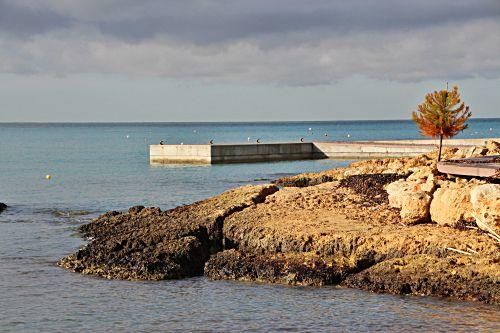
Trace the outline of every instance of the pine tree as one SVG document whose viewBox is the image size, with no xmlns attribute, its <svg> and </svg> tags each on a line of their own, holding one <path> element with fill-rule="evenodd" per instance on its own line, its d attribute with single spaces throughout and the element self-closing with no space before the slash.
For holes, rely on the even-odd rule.
<svg viewBox="0 0 500 333">
<path fill-rule="evenodd" d="M 468 127 L 466 121 L 470 118 L 471 114 L 468 107 L 462 102 L 458 90 L 458 86 L 455 85 L 452 91 L 447 90 L 435 91 L 426 95 L 425 100 L 422 104 L 418 105 L 418 111 L 412 112 L 412 118 L 417 124 L 422 135 L 434 138 L 439 138 L 439 144 L 438 161 L 441 161 L 442 142 L 443 138 L 451 138 Z"/>
</svg>

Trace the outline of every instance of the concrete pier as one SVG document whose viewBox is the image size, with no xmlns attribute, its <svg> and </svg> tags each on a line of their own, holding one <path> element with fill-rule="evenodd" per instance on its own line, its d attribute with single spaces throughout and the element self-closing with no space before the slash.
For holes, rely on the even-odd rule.
<svg viewBox="0 0 500 333">
<path fill-rule="evenodd" d="M 394 141 L 363 141 L 341 142 L 309 142 L 287 143 L 239 144 L 209 144 L 191 145 L 187 144 L 179 145 L 150 145 L 150 163 L 202 163 L 207 164 L 258 162 L 333 158 L 356 159 L 414 156 L 431 151 L 437 147 L 437 140 L 396 140 Z M 469 146 L 482 145 L 489 140 L 500 141 L 499 137 L 489 139 L 458 139 L 446 140 L 442 143 L 446 146 L 465 147 Z"/>
</svg>

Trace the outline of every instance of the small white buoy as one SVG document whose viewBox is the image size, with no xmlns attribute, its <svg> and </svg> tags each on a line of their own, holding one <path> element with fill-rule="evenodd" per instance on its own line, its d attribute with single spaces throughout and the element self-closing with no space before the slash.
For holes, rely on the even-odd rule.
<svg viewBox="0 0 500 333">
<path fill-rule="evenodd" d="M 185 143 L 181 142 L 180 145 L 183 145 Z"/>
<path fill-rule="evenodd" d="M 307 129 L 310 131 L 312 131 L 312 128 Z"/>
<path fill-rule="evenodd" d="M 350 138 L 352 136 L 349 134 L 347 134 L 347 137 Z"/>
<path fill-rule="evenodd" d="M 126 135 L 127 140 L 129 137 L 129 135 Z"/>
<path fill-rule="evenodd" d="M 489 128 L 489 131 L 492 131 L 492 128 Z"/>
<path fill-rule="evenodd" d="M 247 139 L 248 143 L 251 139 L 251 137 L 248 137 Z"/>
<path fill-rule="evenodd" d="M 196 129 L 192 131 L 195 133 L 198 131 Z"/>
<path fill-rule="evenodd" d="M 53 177 L 51 175 L 47 174 L 45 177 L 46 180 L 49 180 Z"/>
</svg>

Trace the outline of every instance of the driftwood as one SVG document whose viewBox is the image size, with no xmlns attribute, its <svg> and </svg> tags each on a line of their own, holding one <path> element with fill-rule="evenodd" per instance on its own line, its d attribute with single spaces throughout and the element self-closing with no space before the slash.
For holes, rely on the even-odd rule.
<svg viewBox="0 0 500 333">
<path fill-rule="evenodd" d="M 457 249 L 449 247 L 446 247 L 445 249 L 456 252 L 462 254 L 471 256 L 473 254 L 471 253 Z"/>
</svg>

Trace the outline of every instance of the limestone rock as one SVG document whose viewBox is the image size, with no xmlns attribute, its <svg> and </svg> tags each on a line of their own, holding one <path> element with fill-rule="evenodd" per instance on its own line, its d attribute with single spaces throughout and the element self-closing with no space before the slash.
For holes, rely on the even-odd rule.
<svg viewBox="0 0 500 333">
<path fill-rule="evenodd" d="M 386 190 L 388 194 L 389 204 L 392 207 L 401 209 L 400 214 L 402 221 L 407 224 L 414 224 L 420 222 L 427 221 L 429 217 L 429 208 L 431 200 L 431 196 L 421 188 L 432 189 L 433 187 L 433 179 L 429 178 L 432 185 L 427 185 L 427 180 L 424 184 L 419 181 L 410 181 L 400 180 L 387 185 Z"/>
<path fill-rule="evenodd" d="M 398 208 L 401 209 L 402 205 L 402 199 L 405 194 L 415 192 L 415 187 L 419 184 L 415 181 L 406 181 L 402 179 L 388 184 L 385 188 L 388 194 L 389 205 L 394 208 Z"/>
<path fill-rule="evenodd" d="M 431 219 L 439 225 L 457 226 L 462 220 L 470 221 L 474 220 L 471 215 L 472 207 L 470 201 L 470 194 L 471 186 L 468 184 L 459 184 L 447 181 L 441 183 L 441 187 L 434 192 L 433 199 L 430 205 L 430 211 Z"/>
<path fill-rule="evenodd" d="M 500 142 L 499 142 L 491 140 L 486 143 L 486 147 L 488 150 L 487 156 L 488 155 L 500 155 Z"/>
<path fill-rule="evenodd" d="M 408 180 L 412 180 L 427 179 L 429 176 L 434 175 L 435 169 L 434 169 L 429 166 L 423 166 L 419 167 L 411 168 L 409 171 L 413 172 L 412 173 L 408 178 Z"/>
<path fill-rule="evenodd" d="M 458 149 L 452 158 L 462 158 L 479 157 L 483 156 L 487 154 L 489 150 L 487 147 L 483 146 L 472 146 L 470 147 L 466 147 Z"/>
<path fill-rule="evenodd" d="M 428 221 L 429 217 L 429 210 L 431 199 L 430 195 L 423 191 L 417 191 L 419 192 L 408 193 L 404 195 L 401 200 L 401 210 L 400 214 L 403 222 L 407 224 L 413 224 Z"/>
<path fill-rule="evenodd" d="M 477 226 L 486 231 L 500 234 L 500 184 L 483 184 L 473 188 L 470 194 L 470 199 L 473 211 L 473 215 L 476 219 Z"/>
<path fill-rule="evenodd" d="M 420 184 L 420 189 L 428 193 L 433 193 L 434 190 L 436 185 L 435 178 L 433 174 L 430 174 L 425 181 L 425 182 Z"/>
</svg>

